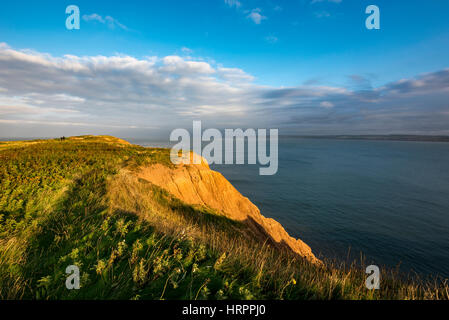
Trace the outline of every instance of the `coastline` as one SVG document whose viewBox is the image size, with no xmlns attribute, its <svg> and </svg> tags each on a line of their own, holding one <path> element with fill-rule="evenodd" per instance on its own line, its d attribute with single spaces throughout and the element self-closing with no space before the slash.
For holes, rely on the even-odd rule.
<svg viewBox="0 0 449 320">
<path fill-rule="evenodd" d="M 168 149 L 143 148 L 113 137 L 103 136 L 83 136 L 48 140 L 33 144 L 17 142 L 0 150 L 5 169 L 1 171 L 3 184 L 0 232 L 0 299 L 7 299 L 141 299 L 231 299 L 235 300 L 266 299 L 318 300 L 327 299 L 447 299 L 447 286 L 425 281 L 397 278 L 392 270 L 382 270 L 382 278 L 386 285 L 377 290 L 368 290 L 365 285 L 366 275 L 363 266 L 346 266 L 316 259 L 307 244 L 289 236 L 283 227 L 275 220 L 263 217 L 257 207 L 244 197 L 220 173 L 210 170 L 207 164 L 175 166 L 171 163 Z M 82 274 L 81 287 L 89 290 L 68 291 L 63 285 L 67 265 L 78 266 Z"/>
</svg>

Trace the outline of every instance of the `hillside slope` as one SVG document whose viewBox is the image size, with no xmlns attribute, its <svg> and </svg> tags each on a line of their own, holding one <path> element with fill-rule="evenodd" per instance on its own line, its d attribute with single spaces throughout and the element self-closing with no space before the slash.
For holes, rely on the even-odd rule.
<svg viewBox="0 0 449 320">
<path fill-rule="evenodd" d="M 262 242 L 268 241 L 277 247 L 290 249 L 294 252 L 314 263 L 319 263 L 319 260 L 314 256 L 310 247 L 299 239 L 297 240 L 288 235 L 284 228 L 277 221 L 265 217 L 261 215 L 259 210 L 248 198 L 244 197 L 219 173 L 211 170 L 203 158 L 202 165 L 186 165 L 182 164 L 178 165 L 174 168 L 167 167 L 160 164 L 156 164 L 146 167 L 140 168 L 138 176 L 166 190 L 172 194 L 177 198 L 191 205 L 200 205 L 210 207 L 230 219 L 244 222 L 251 230 L 255 238 Z"/>
</svg>

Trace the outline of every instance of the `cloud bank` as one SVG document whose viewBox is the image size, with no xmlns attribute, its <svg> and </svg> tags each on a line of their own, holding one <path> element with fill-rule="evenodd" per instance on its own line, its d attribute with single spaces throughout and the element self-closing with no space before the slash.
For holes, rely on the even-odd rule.
<svg viewBox="0 0 449 320">
<path fill-rule="evenodd" d="M 30 50 L 17 50 L 0 43 L 0 136 L 44 136 L 89 133 L 115 133 L 119 131 L 125 136 L 144 135 L 150 132 L 168 132 L 174 128 L 190 128 L 193 120 L 203 120 L 204 126 L 222 128 L 249 127 L 280 128 L 280 134 L 388 134 L 392 133 L 425 134 L 449 134 L 449 69 L 421 75 L 411 79 L 404 79 L 376 88 L 371 87 L 368 80 L 360 75 L 348 76 L 359 84 L 355 89 L 313 84 L 284 88 L 256 85 L 253 76 L 238 68 L 228 68 L 196 59 L 176 56 L 135 58 L 127 55 L 81 57 L 72 55 L 58 57 Z"/>
<path fill-rule="evenodd" d="M 110 29 L 120 28 L 126 31 L 130 31 L 128 27 L 121 23 L 116 19 L 110 16 L 105 16 L 104 18 L 100 15 L 95 13 L 87 15 L 83 15 L 83 20 L 87 22 L 96 22 L 107 25 Z"/>
</svg>

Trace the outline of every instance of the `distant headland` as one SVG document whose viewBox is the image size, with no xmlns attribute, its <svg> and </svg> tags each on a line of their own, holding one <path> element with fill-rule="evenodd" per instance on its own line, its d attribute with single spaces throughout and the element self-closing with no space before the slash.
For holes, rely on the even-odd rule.
<svg viewBox="0 0 449 320">
<path fill-rule="evenodd" d="M 283 135 L 279 137 L 295 138 L 318 139 L 325 139 L 348 140 L 361 140 L 400 141 L 405 141 L 428 142 L 449 142 L 449 136 L 439 135 L 407 135 L 394 134 L 390 135 Z"/>
</svg>

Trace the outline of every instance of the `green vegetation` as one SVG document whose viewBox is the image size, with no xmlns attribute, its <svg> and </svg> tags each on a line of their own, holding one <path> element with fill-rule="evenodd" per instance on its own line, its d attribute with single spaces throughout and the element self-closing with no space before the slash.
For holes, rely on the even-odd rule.
<svg viewBox="0 0 449 320">
<path fill-rule="evenodd" d="M 244 225 L 227 219 L 206 208 L 189 206 L 157 187 L 136 177 L 131 173 L 141 166 L 156 163 L 171 166 L 168 150 L 138 147 L 112 137 L 83 136 L 63 139 L 0 143 L 0 299 L 448 299 L 448 287 L 437 283 L 397 280 L 392 275 L 382 279 L 382 290 L 372 291 L 365 289 L 365 274 L 361 269 L 334 265 L 316 266 L 295 256 L 291 253 L 277 250 L 264 243 L 258 243 L 249 237 Z M 65 288 L 66 266 L 76 264 L 81 270 L 81 290 L 69 290 Z"/>
</svg>

